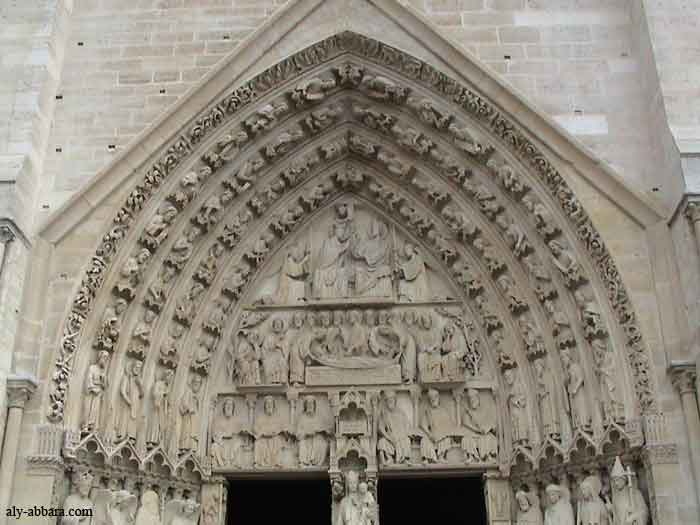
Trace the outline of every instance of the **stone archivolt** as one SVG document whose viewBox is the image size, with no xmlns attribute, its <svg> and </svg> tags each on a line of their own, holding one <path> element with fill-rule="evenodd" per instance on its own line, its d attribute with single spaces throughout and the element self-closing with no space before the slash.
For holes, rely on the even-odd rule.
<svg viewBox="0 0 700 525">
<path fill-rule="evenodd" d="M 343 451 L 378 452 L 386 468 L 420 468 L 435 462 L 466 469 L 470 464 L 542 468 L 554 461 L 568 462 L 637 443 L 629 428 L 641 413 L 653 412 L 653 386 L 638 325 L 613 262 L 582 207 L 545 155 L 484 98 L 413 58 L 377 42 L 347 32 L 324 41 L 275 66 L 215 104 L 183 133 L 131 193 L 99 246 L 68 316 L 53 378 L 50 418 L 83 433 L 78 450 L 93 443 L 108 456 L 125 449 L 143 469 L 156 456 L 169 465 L 193 464 L 207 476 L 211 469 L 341 467 Z M 352 311 L 385 310 L 408 326 L 427 312 L 447 320 L 436 328 L 437 359 L 420 343 L 412 355 L 409 342 L 382 320 L 368 322 L 357 342 L 371 349 L 372 330 L 394 350 L 382 358 L 363 359 L 381 377 L 371 386 L 310 382 L 308 373 L 291 373 L 290 349 L 274 318 L 293 324 L 295 312 L 310 312 L 323 320 L 323 304 L 332 322 L 316 325 L 327 353 L 335 312 L 344 313 L 337 327 L 342 348 L 348 348 Z M 323 280 L 340 268 L 333 259 L 325 266 L 304 245 L 304 238 L 320 243 L 327 228 L 338 254 L 359 267 L 345 286 L 322 292 Z M 343 367 L 356 369 L 360 354 L 342 358 L 312 352 L 300 361 L 318 366 L 329 377 L 342 377 Z M 354 386 L 370 401 L 362 417 L 337 408 Z M 337 210 L 351 202 L 371 224 L 344 236 L 351 221 Z M 501 413 L 497 422 L 481 416 L 478 405 L 487 390 Z M 406 283 L 417 275 L 416 253 L 422 256 L 427 281 L 442 292 L 426 296 L 427 283 Z M 284 287 L 260 296 L 261 286 L 282 271 L 290 278 Z M 450 330 L 459 332 L 468 351 L 450 353 Z M 321 405 L 335 424 L 313 420 Z M 356 427 L 364 416 L 371 423 L 364 432 L 338 430 Z M 77 349 L 94 353 L 76 362 Z M 441 376 L 425 376 L 431 362 Z M 405 413 L 392 413 L 397 398 Z M 386 375 L 389 366 L 397 366 L 398 376 Z M 377 469 L 376 456 L 364 468 Z M 372 425 L 382 419 L 383 434 Z M 285 425 L 275 414 L 288 414 Z M 362 282 L 376 290 L 367 295 Z"/>
</svg>

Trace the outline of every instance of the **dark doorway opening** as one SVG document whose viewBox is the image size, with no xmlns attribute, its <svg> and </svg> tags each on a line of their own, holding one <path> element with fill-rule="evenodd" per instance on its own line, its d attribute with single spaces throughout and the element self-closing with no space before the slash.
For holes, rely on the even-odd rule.
<svg viewBox="0 0 700 525">
<path fill-rule="evenodd" d="M 381 525 L 409 524 L 429 524 L 433 523 L 443 525 L 487 525 L 486 512 L 482 481 L 478 478 L 449 477 L 443 478 L 424 478 L 398 478 L 381 479 L 379 485 L 380 521 Z"/>
<path fill-rule="evenodd" d="M 326 479 L 286 479 L 280 480 L 257 479 L 253 480 L 233 480 L 229 482 L 227 513 L 227 525 L 278 525 L 284 523 L 297 523 L 307 525 L 329 525 L 331 521 L 331 501 L 330 482 Z"/>
</svg>

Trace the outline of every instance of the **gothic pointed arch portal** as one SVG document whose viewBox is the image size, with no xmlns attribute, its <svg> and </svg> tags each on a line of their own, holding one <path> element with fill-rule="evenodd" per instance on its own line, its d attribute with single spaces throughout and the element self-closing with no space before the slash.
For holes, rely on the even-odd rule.
<svg viewBox="0 0 700 525">
<path fill-rule="evenodd" d="M 343 32 L 296 53 L 217 100 L 188 125 L 134 187 L 96 250 L 67 318 L 49 396 L 48 418 L 72 431 L 66 450 L 73 461 L 117 478 L 130 468 L 193 495 L 203 481 L 220 474 L 284 471 L 327 471 L 336 485 L 343 471 L 359 468 L 372 484 L 381 470 L 418 471 L 501 472 L 517 484 L 552 479 L 576 467 L 607 466 L 614 454 L 634 455 L 641 442 L 638 417 L 656 411 L 650 367 L 635 315 L 613 260 L 582 205 L 557 170 L 555 157 L 480 93 L 402 51 L 356 33 Z"/>
</svg>

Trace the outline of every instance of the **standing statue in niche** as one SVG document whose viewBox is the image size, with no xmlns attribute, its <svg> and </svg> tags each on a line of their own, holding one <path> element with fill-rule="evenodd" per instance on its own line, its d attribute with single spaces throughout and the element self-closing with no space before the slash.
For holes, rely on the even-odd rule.
<svg viewBox="0 0 700 525">
<path fill-rule="evenodd" d="M 575 525 L 573 508 L 570 501 L 568 491 L 561 485 L 551 484 L 546 487 L 547 502 L 547 506 L 545 510 L 545 514 L 544 525 Z"/>
<path fill-rule="evenodd" d="M 299 462 L 301 466 L 311 467 L 325 465 L 328 456 L 329 448 L 328 436 L 331 434 L 331 426 L 329 421 L 325 421 L 322 415 L 318 412 L 316 399 L 312 397 L 307 397 L 303 399 L 303 412 L 298 416 L 296 435 L 299 446 Z"/>
<path fill-rule="evenodd" d="M 307 342 L 307 335 L 304 330 L 305 314 L 302 312 L 295 312 L 292 317 L 291 325 L 286 334 L 286 346 L 289 353 L 289 381 L 292 385 L 297 386 L 305 382 L 305 370 L 308 347 L 305 343 Z"/>
<path fill-rule="evenodd" d="M 600 496 L 602 488 L 600 479 L 596 476 L 588 476 L 581 482 L 580 486 L 581 498 L 578 503 L 577 510 L 577 523 L 580 525 L 610 525 L 610 517 L 608 509 Z"/>
<path fill-rule="evenodd" d="M 285 325 L 282 317 L 277 317 L 272 320 L 271 327 L 271 331 L 264 339 L 262 347 L 263 352 L 262 357 L 264 375 L 266 384 L 286 384 L 288 377 L 288 351 L 284 331 Z"/>
<path fill-rule="evenodd" d="M 110 354 L 104 350 L 99 352 L 96 363 L 89 366 L 86 377 L 85 394 L 83 410 L 83 421 L 81 427 L 81 431 L 85 433 L 91 432 L 99 428 L 102 400 L 106 389 L 108 385 L 107 374 L 107 370 L 110 359 Z"/>
<path fill-rule="evenodd" d="M 612 492 L 612 501 L 608 500 L 606 503 L 608 508 L 612 513 L 613 518 L 612 525 L 647 525 L 649 520 L 649 510 L 640 490 L 635 486 L 634 479 L 635 475 L 631 468 L 624 469 L 619 457 L 617 457 L 614 464 L 610 477 Z"/>
<path fill-rule="evenodd" d="M 335 205 L 335 216 L 334 221 L 329 230 L 328 236 L 323 242 L 313 274 L 312 288 L 314 297 L 321 299 L 349 297 L 349 288 L 352 277 L 351 243 L 354 235 L 354 211 L 351 203 L 340 203 Z"/>
<path fill-rule="evenodd" d="M 193 374 L 185 391 L 180 401 L 179 411 L 181 422 L 178 448 L 182 452 L 193 451 L 197 451 L 199 444 L 199 440 L 200 426 L 199 421 L 201 406 L 201 389 L 203 381 L 201 376 L 197 374 Z"/>
<path fill-rule="evenodd" d="M 537 397 L 544 435 L 558 441 L 561 436 L 561 417 L 562 409 L 560 401 L 557 395 L 557 390 L 553 374 L 547 369 L 545 359 L 541 358 L 534 360 L 535 375 L 537 390 Z"/>
<path fill-rule="evenodd" d="M 410 437 L 411 427 L 408 417 L 397 405 L 396 393 L 392 391 L 384 391 L 384 403 L 379 415 L 377 427 L 378 440 L 377 447 L 381 464 L 398 464 L 410 462 L 411 457 L 411 444 Z"/>
<path fill-rule="evenodd" d="M 527 492 L 520 489 L 515 495 L 516 502 L 518 507 L 516 517 L 516 525 L 543 525 L 543 517 L 540 505 L 540 500 L 536 492 Z"/>
<path fill-rule="evenodd" d="M 450 413 L 449 408 L 441 404 L 440 393 L 434 389 L 429 389 L 427 394 L 428 402 L 424 407 L 421 415 L 420 424 L 420 428 L 423 433 L 421 441 L 421 453 L 424 463 L 447 462 L 447 454 L 452 447 L 453 443 L 452 437 L 455 433 L 453 418 Z"/>
<path fill-rule="evenodd" d="M 167 441 L 171 415 L 170 406 L 170 395 L 171 387 L 174 376 L 174 371 L 169 369 L 164 371 L 162 378 L 156 381 L 152 389 L 152 402 L 153 410 L 149 419 L 149 427 L 146 440 L 149 447 L 153 447 L 159 444 L 166 445 Z"/>
<path fill-rule="evenodd" d="M 362 297 L 389 297 L 392 293 L 392 274 L 390 262 L 391 246 L 391 240 L 389 236 L 389 230 L 386 224 L 374 218 L 370 223 L 365 239 L 361 241 L 355 240 L 352 255 L 363 263 L 356 269 L 355 295 Z"/>
<path fill-rule="evenodd" d="M 426 265 L 423 257 L 416 246 L 408 242 L 404 245 L 403 258 L 397 262 L 397 273 L 399 277 L 399 300 L 414 302 L 428 301 L 430 298 L 430 287 Z"/>
<path fill-rule="evenodd" d="M 142 415 L 143 382 L 141 374 L 143 365 L 142 361 L 137 360 L 128 364 L 125 368 L 125 373 L 120 385 L 119 394 L 119 401 L 117 405 L 116 426 L 116 438 L 118 442 L 127 439 L 134 443 L 136 442 L 137 433 L 140 428 Z"/>
<path fill-rule="evenodd" d="M 567 388 L 571 411 L 572 422 L 574 429 L 585 431 L 589 430 L 591 425 L 591 418 L 584 388 L 584 376 L 582 366 L 576 362 L 568 349 L 566 349 L 561 352 L 562 363 L 567 375 Z"/>
<path fill-rule="evenodd" d="M 278 286 L 276 296 L 276 302 L 280 304 L 290 304 L 299 302 L 305 300 L 306 296 L 306 288 L 309 275 L 309 259 L 310 255 L 307 247 L 301 243 L 297 243 L 292 246 L 284 260 L 280 273 Z"/>
<path fill-rule="evenodd" d="M 462 419 L 462 424 L 467 430 L 464 435 L 462 445 L 468 462 L 482 462 L 495 461 L 498 455 L 497 414 L 495 407 L 481 403 L 481 393 L 475 389 L 467 389 L 467 403 L 463 406 Z"/>
<path fill-rule="evenodd" d="M 282 420 L 278 412 L 275 400 L 272 396 L 266 396 L 263 401 L 263 412 L 256 416 L 254 426 L 254 434 L 255 438 L 254 451 L 254 461 L 256 467 L 282 467 L 282 454 L 283 450 L 286 446 L 286 441 L 283 433 L 287 432 L 286 426 Z"/>
<path fill-rule="evenodd" d="M 528 444 L 530 437 L 529 423 L 526 398 L 522 384 L 517 375 L 516 369 L 512 368 L 503 371 L 503 377 L 507 387 L 507 401 L 510 415 L 513 444 L 525 446 Z"/>
<path fill-rule="evenodd" d="M 157 493 L 152 490 L 146 490 L 141 497 L 141 505 L 136 515 L 135 521 L 134 525 L 161 525 L 160 506 L 160 499 Z"/>
<path fill-rule="evenodd" d="M 89 471 L 74 471 L 71 479 L 73 488 L 73 492 L 68 495 L 63 504 L 63 509 L 65 514 L 61 519 L 61 525 L 90 525 L 94 522 L 93 517 L 94 505 L 90 497 L 90 493 L 94 477 Z"/>
<path fill-rule="evenodd" d="M 596 365 L 596 373 L 599 382 L 601 394 L 601 406 L 606 422 L 614 421 L 621 422 L 625 419 L 625 410 L 623 401 L 620 399 L 622 390 L 617 379 L 617 370 L 614 353 L 608 349 L 608 344 L 607 340 L 594 339 L 591 343 L 593 349 L 594 361 Z"/>
</svg>

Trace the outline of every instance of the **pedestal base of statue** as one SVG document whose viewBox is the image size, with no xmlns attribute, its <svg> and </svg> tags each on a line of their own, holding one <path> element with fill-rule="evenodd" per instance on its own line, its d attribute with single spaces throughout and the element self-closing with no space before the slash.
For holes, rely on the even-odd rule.
<svg viewBox="0 0 700 525">
<path fill-rule="evenodd" d="M 306 386 L 353 386 L 376 385 L 387 385 L 402 384 L 400 365 L 391 365 L 386 367 L 367 369 L 344 369 L 322 366 L 311 366 L 306 368 Z"/>
</svg>

